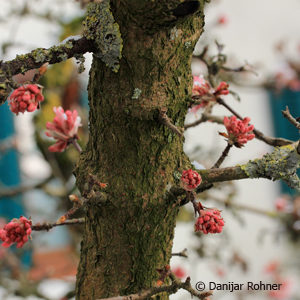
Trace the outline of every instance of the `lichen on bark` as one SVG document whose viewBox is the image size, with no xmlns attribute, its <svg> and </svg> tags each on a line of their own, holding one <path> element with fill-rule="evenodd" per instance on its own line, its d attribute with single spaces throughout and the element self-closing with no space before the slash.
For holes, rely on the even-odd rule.
<svg viewBox="0 0 300 300">
<path fill-rule="evenodd" d="M 287 183 L 290 187 L 295 189 L 300 190 L 300 181 L 296 173 L 300 165 L 300 156 L 296 150 L 295 145 L 291 144 L 286 146 L 279 147 L 275 147 L 273 152 L 265 154 L 261 159 L 251 160 L 246 164 L 240 167 L 245 171 L 249 178 L 256 178 L 263 177 L 268 178 L 275 181 L 280 179 Z"/>
<path fill-rule="evenodd" d="M 118 73 L 113 72 L 95 54 L 91 69 L 89 85 L 90 123 L 90 138 L 76 170 L 77 183 L 80 190 L 84 192 L 87 174 L 92 173 L 103 182 L 107 182 L 106 201 L 100 204 L 96 199 L 91 199 L 86 213 L 87 217 L 81 251 L 81 259 L 78 271 L 76 292 L 77 298 L 87 300 L 119 295 L 131 294 L 155 285 L 158 278 L 157 268 L 161 268 L 170 262 L 174 230 L 178 209 L 165 197 L 168 187 L 174 185 L 174 172 L 190 166 L 189 162 L 183 151 L 183 140 L 157 121 L 161 109 L 166 107 L 168 116 L 174 124 L 182 127 L 187 110 L 189 97 L 192 86 L 192 78 L 190 66 L 193 48 L 199 37 L 203 26 L 203 2 L 199 1 L 198 10 L 177 20 L 177 37 L 171 39 L 171 30 L 177 17 L 173 15 L 173 10 L 183 1 L 155 1 L 156 5 L 152 12 L 145 9 L 153 6 L 152 1 L 111 1 L 112 14 L 119 25 L 123 41 L 123 50 Z M 172 20 L 149 30 L 148 20 L 136 15 L 137 11 L 148 16 L 152 15 L 151 22 L 159 22 L 161 15 L 166 20 Z M 167 295 L 161 295 L 157 299 L 167 299 Z M 191 47 L 185 47 L 185 42 L 191 42 Z"/>
<path fill-rule="evenodd" d="M 119 25 L 115 21 L 110 9 L 110 0 L 105 0 L 89 4 L 87 8 L 87 14 L 84 23 L 84 35 L 88 40 L 93 40 L 96 46 L 98 51 L 93 53 L 98 57 L 109 67 L 115 72 L 117 72 L 119 68 L 119 59 L 121 58 L 122 44 L 122 40 L 121 35 L 119 29 Z"/>
</svg>

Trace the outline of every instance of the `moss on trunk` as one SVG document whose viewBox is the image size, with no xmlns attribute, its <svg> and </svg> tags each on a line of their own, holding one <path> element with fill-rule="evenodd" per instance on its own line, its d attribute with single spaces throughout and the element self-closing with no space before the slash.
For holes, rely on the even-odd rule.
<svg viewBox="0 0 300 300">
<path fill-rule="evenodd" d="M 86 149 L 81 156 L 76 172 L 78 186 L 84 194 L 89 173 L 95 174 L 101 182 L 108 183 L 105 193 L 105 200 L 95 197 L 90 200 L 86 213 L 85 231 L 81 247 L 81 258 L 77 278 L 76 295 L 79 300 L 92 300 L 117 295 L 131 294 L 154 285 L 159 277 L 156 269 L 169 264 L 176 218 L 178 211 L 165 197 L 166 192 L 175 182 L 174 172 L 180 171 L 189 164 L 183 152 L 183 140 L 158 122 L 158 113 L 161 108 L 167 108 L 167 113 L 174 124 L 182 127 L 187 109 L 187 99 L 191 93 L 192 79 L 190 67 L 192 52 L 203 28 L 203 3 L 199 2 L 196 12 L 189 11 L 188 16 L 174 16 L 174 11 L 182 1 L 140 1 L 123 1 L 111 1 L 112 12 L 119 25 L 123 41 L 123 50 L 119 72 L 115 73 L 107 67 L 95 55 L 90 73 L 89 90 L 90 118 L 90 137 Z M 150 26 L 151 22 L 160 26 Z"/>
</svg>

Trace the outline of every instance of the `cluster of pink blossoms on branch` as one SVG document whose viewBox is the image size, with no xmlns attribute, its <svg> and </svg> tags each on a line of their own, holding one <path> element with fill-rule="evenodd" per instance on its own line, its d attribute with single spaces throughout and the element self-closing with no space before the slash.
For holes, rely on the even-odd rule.
<svg viewBox="0 0 300 300">
<path fill-rule="evenodd" d="M 229 86 L 230 85 L 223 81 L 222 81 L 215 90 L 214 93 L 215 96 L 226 95 L 230 94 L 229 93 L 229 89 L 228 91 Z"/>
<path fill-rule="evenodd" d="M 17 115 L 21 112 L 22 114 L 26 111 L 31 112 L 35 111 L 39 106 L 39 103 L 43 101 L 44 100 L 44 96 L 42 94 L 42 88 L 40 85 L 34 84 L 27 84 L 21 86 L 13 91 L 9 97 L 9 103 L 11 111 Z"/>
<path fill-rule="evenodd" d="M 228 89 L 229 85 L 225 82 L 224 81 L 219 84 L 216 89 L 213 89 L 209 83 L 205 80 L 203 76 L 193 76 L 193 83 L 192 96 L 195 97 L 201 97 L 201 103 L 197 105 L 193 106 L 192 111 L 195 111 L 194 112 L 203 107 L 206 107 L 210 101 L 215 101 L 217 96 L 218 97 L 222 95 L 226 95 L 230 94 Z M 206 97 L 203 96 L 208 96 Z"/>
<path fill-rule="evenodd" d="M 81 119 L 78 115 L 76 110 L 72 111 L 68 110 L 64 111 L 63 107 L 54 107 L 53 109 L 56 115 L 55 116 L 53 122 L 47 122 L 46 127 L 49 130 L 45 132 L 48 137 L 52 137 L 57 140 L 55 144 L 49 147 L 50 152 L 61 152 L 65 150 L 69 144 L 78 139 L 77 133 L 80 126 L 82 126 Z"/>
<path fill-rule="evenodd" d="M 203 96 L 208 94 L 212 94 L 216 96 L 224 95 L 228 95 L 229 93 L 229 84 L 223 81 L 219 83 L 219 84 L 216 89 L 212 89 L 210 85 L 205 79 L 203 76 L 193 76 L 193 87 L 192 92 L 193 96 Z"/>
<path fill-rule="evenodd" d="M 253 133 L 254 125 L 249 125 L 250 119 L 251 118 L 247 117 L 242 120 L 237 119 L 236 116 L 233 116 L 229 118 L 228 117 L 224 117 L 224 126 L 226 127 L 227 131 L 228 134 L 224 133 L 219 133 L 223 136 L 224 136 L 237 147 L 239 148 L 255 137 L 255 134 Z"/>
<path fill-rule="evenodd" d="M 184 170 L 182 173 L 181 181 L 184 189 L 188 191 L 191 191 L 198 187 L 201 184 L 202 180 L 202 179 L 199 173 L 191 169 L 187 170 Z"/>
<path fill-rule="evenodd" d="M 204 210 L 203 208 L 199 210 L 199 216 L 196 221 L 195 226 L 195 231 L 201 231 L 205 234 L 212 233 L 221 233 L 224 225 L 224 222 L 222 218 L 219 210 L 215 209 L 206 209 Z"/>
<path fill-rule="evenodd" d="M 198 96 L 203 96 L 209 93 L 210 89 L 210 87 L 209 83 L 205 80 L 203 76 L 193 76 L 193 85 L 192 94 Z"/>
<path fill-rule="evenodd" d="M 13 243 L 17 243 L 17 248 L 21 248 L 28 240 L 31 234 L 32 230 L 31 228 L 32 222 L 25 217 L 22 216 L 18 219 L 13 219 L 1 229 L 0 230 L 0 238 L 4 244 L 1 244 L 5 247 L 10 247 Z"/>
<path fill-rule="evenodd" d="M 194 206 L 195 214 L 198 214 L 199 216 L 196 221 L 195 226 L 195 231 L 201 231 L 205 234 L 212 233 L 221 233 L 223 229 L 224 223 L 219 210 L 209 208 L 205 209 L 200 202 L 198 203 L 194 202 L 194 196 L 191 201 Z M 191 169 L 182 171 L 181 183 L 182 183 L 184 189 L 188 192 L 193 194 L 192 191 L 198 187 L 202 181 L 202 179 L 199 173 Z"/>
</svg>

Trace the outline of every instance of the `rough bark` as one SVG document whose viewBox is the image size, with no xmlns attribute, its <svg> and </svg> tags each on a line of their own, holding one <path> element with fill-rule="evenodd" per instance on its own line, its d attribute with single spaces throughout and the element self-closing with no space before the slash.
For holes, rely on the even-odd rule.
<svg viewBox="0 0 300 300">
<path fill-rule="evenodd" d="M 166 197 L 167 192 L 176 182 L 176 172 L 180 172 L 190 164 L 183 152 L 183 139 L 164 126 L 158 121 L 159 111 L 166 108 L 168 116 L 174 124 L 183 127 L 188 101 L 192 86 L 192 78 L 190 66 L 192 52 L 202 30 L 203 24 L 203 1 L 183 2 L 179 0 L 158 1 L 136 0 L 119 1 L 115 0 L 111 2 L 113 16 L 119 25 L 123 43 L 123 48 L 119 71 L 115 73 L 109 68 L 95 55 L 90 73 L 89 90 L 90 120 L 90 137 L 76 170 L 77 183 L 82 193 L 86 193 L 89 172 L 108 185 L 98 198 L 97 193 L 90 199 L 86 214 L 85 232 L 81 246 L 81 258 L 77 276 L 76 299 L 85 300 L 131 294 L 155 285 L 159 275 L 156 269 L 165 266 L 170 261 L 175 222 L 178 211 Z M 165 294 L 156 299 L 168 299 Z M 98 2 L 90 5 L 100 5 Z"/>
</svg>

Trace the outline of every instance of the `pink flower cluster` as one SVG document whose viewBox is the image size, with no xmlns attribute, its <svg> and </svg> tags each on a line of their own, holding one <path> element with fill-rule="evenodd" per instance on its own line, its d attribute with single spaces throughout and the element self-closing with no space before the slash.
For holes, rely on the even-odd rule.
<svg viewBox="0 0 300 300">
<path fill-rule="evenodd" d="M 278 300 L 283 300 L 290 299 L 291 294 L 292 290 L 292 285 L 290 280 L 285 280 L 282 278 L 278 278 L 276 282 L 275 280 L 275 284 L 281 284 L 280 288 L 281 289 L 268 291 L 268 294 L 270 298 Z"/>
<path fill-rule="evenodd" d="M 195 224 L 195 231 L 201 231 L 205 234 L 212 233 L 221 233 L 224 225 L 224 222 L 220 214 L 220 211 L 216 209 L 201 209 L 199 212 L 199 216 Z"/>
<path fill-rule="evenodd" d="M 45 134 L 50 137 L 52 137 L 57 140 L 55 144 L 49 147 L 50 152 L 61 152 L 65 150 L 70 143 L 74 140 L 78 139 L 77 133 L 78 129 L 81 125 L 81 119 L 78 115 L 76 110 L 72 111 L 68 110 L 66 111 L 61 107 L 54 107 L 55 116 L 53 122 L 47 122 L 46 127 L 48 130 Z"/>
<path fill-rule="evenodd" d="M 199 173 L 191 169 L 187 170 L 184 170 L 182 173 L 181 181 L 184 189 L 188 191 L 191 191 L 198 187 L 202 181 L 202 179 Z"/>
<path fill-rule="evenodd" d="M 0 238 L 3 242 L 2 246 L 6 247 L 10 247 L 13 243 L 17 243 L 17 248 L 21 248 L 28 240 L 32 231 L 31 227 L 32 223 L 32 222 L 25 217 L 22 216 L 18 219 L 13 219 L 1 229 L 0 230 Z"/>
<path fill-rule="evenodd" d="M 282 212 L 286 211 L 286 210 L 288 206 L 288 201 L 287 197 L 283 196 L 278 198 L 277 198 L 275 202 L 275 207 L 277 211 Z"/>
<path fill-rule="evenodd" d="M 204 76 L 199 77 L 197 76 L 193 76 L 193 86 L 192 95 L 195 96 L 203 96 L 210 93 L 210 86 L 208 82 L 202 77 Z M 201 103 L 197 105 L 194 105 L 191 110 L 193 112 L 197 112 L 199 108 L 206 107 L 209 101 L 203 99 Z"/>
<path fill-rule="evenodd" d="M 193 84 L 192 96 L 196 98 L 199 97 L 201 101 L 201 103 L 197 105 L 193 106 L 192 111 L 195 111 L 194 112 L 203 107 L 206 107 L 209 102 L 211 101 L 215 101 L 217 97 L 221 96 L 222 95 L 226 95 L 230 94 L 228 89 L 229 85 L 225 82 L 224 81 L 220 83 L 216 89 L 213 89 L 210 85 L 204 78 L 203 76 L 193 76 L 194 81 Z M 202 97 L 205 96 L 207 97 Z"/>
<path fill-rule="evenodd" d="M 172 270 L 173 274 L 178 278 L 183 279 L 186 275 L 186 273 L 182 267 L 179 266 L 173 269 Z"/>
<path fill-rule="evenodd" d="M 227 15 L 223 14 L 222 16 L 221 14 L 217 20 L 217 24 L 222 25 L 223 25 L 227 24 L 229 20 Z"/>
<path fill-rule="evenodd" d="M 223 95 L 227 95 L 229 94 L 229 90 L 228 89 L 229 85 L 226 82 L 222 81 L 215 90 L 214 95 L 217 96 Z"/>
<path fill-rule="evenodd" d="M 255 137 L 255 134 L 253 134 L 254 125 L 248 125 L 249 121 L 250 123 L 250 118 L 247 117 L 242 120 L 239 120 L 235 117 L 237 116 L 233 116 L 229 118 L 228 117 L 224 117 L 224 124 L 227 130 L 228 134 L 221 134 L 224 136 L 228 138 L 235 146 L 239 148 Z"/>
<path fill-rule="evenodd" d="M 272 276 L 271 277 L 274 284 L 281 284 L 280 288 L 278 290 L 274 290 L 268 291 L 268 294 L 269 298 L 279 300 L 290 299 L 292 292 L 292 282 L 290 279 L 282 277 L 281 271 L 282 271 L 280 263 L 277 261 L 270 261 L 265 267 L 265 273 L 267 273 Z"/>
<path fill-rule="evenodd" d="M 203 77 L 204 76 L 198 77 L 200 76 L 193 76 L 193 88 L 192 93 L 193 95 L 197 95 L 202 96 L 208 93 L 209 93 L 210 89 L 210 85 L 209 84 Z"/>
<path fill-rule="evenodd" d="M 44 96 L 42 94 L 42 88 L 40 85 L 34 84 L 29 84 L 21 86 L 13 91 L 9 97 L 9 103 L 11 111 L 17 115 L 21 112 L 22 114 L 26 111 L 31 112 L 35 111 L 39 106 L 39 102 L 43 101 L 44 100 Z"/>
</svg>

